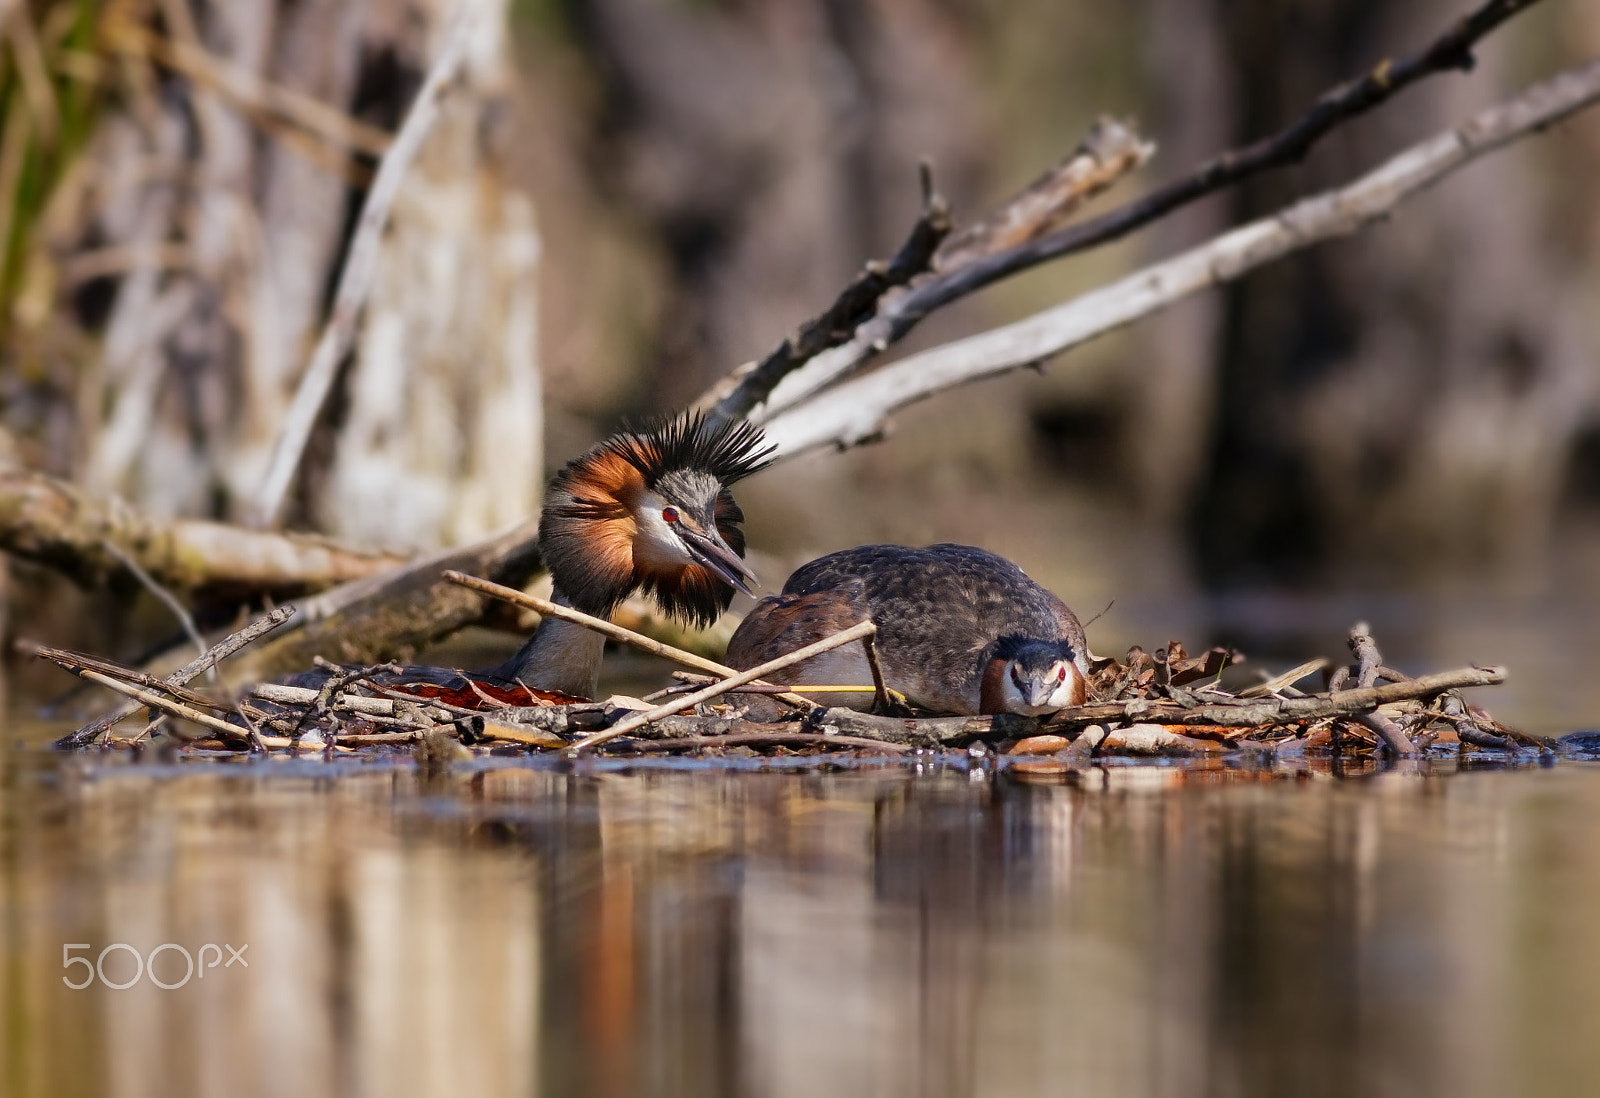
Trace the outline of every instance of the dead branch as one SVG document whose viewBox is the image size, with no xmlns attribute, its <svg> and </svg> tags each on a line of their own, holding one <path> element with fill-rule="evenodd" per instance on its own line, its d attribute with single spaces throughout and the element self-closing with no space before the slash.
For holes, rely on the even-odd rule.
<svg viewBox="0 0 1600 1098">
<path fill-rule="evenodd" d="M 228 737 L 249 740 L 251 736 L 247 730 L 228 723 L 183 703 L 90 669 L 81 667 L 77 673 L 86 680 L 97 683 L 135 700 L 143 706 L 160 711 L 201 726 Z"/>
<path fill-rule="evenodd" d="M 764 400 L 781 379 L 822 352 L 847 342 L 861 324 L 875 315 L 884 294 L 929 270 L 936 250 L 952 228 L 947 204 L 934 188 L 930 165 L 921 165 L 922 208 L 912 230 L 896 255 L 888 263 L 870 262 L 823 313 L 803 324 L 760 362 L 742 365 L 701 397 L 696 406 L 712 406 L 707 422 L 719 424 L 741 419 Z"/>
<path fill-rule="evenodd" d="M 695 654 L 664 643 L 613 623 L 500 584 L 494 583 L 455 571 L 445 571 L 444 578 L 452 583 L 535 610 L 543 616 L 559 618 L 586 627 L 607 637 L 649 654 L 656 655 L 722 678 L 738 674 L 735 670 Z M 780 691 L 774 694 L 781 700 L 804 710 L 816 704 L 801 695 Z M 771 684 L 759 683 L 762 688 Z"/>
<path fill-rule="evenodd" d="M 1381 739 L 1392 755 L 1399 757 L 1414 757 L 1421 753 L 1399 725 L 1376 711 L 1361 713 L 1357 719 L 1364 725 L 1374 731 Z"/>
<path fill-rule="evenodd" d="M 1208 243 L 1016 323 L 916 354 L 858 379 L 837 386 L 765 423 L 765 431 L 785 459 L 822 445 L 849 447 L 881 436 L 886 418 L 894 411 L 946 389 L 1039 362 L 1120 327 L 1202 289 L 1233 280 L 1266 263 L 1319 242 L 1350 233 L 1390 214 L 1400 203 L 1489 152 L 1541 130 L 1600 100 L 1600 61 L 1561 74 L 1479 114 L 1462 125 L 1408 149 L 1347 186 L 1300 201 L 1276 215 L 1230 231 Z"/>
<path fill-rule="evenodd" d="M 1021 239 L 1032 239 L 1069 217 L 1084 203 L 1145 162 L 1155 149 L 1129 124 L 1100 118 L 1079 146 L 1055 168 L 972 227 L 947 238 L 932 260 L 936 271 L 948 272 Z M 762 407 L 752 406 L 750 420 L 761 424 L 853 370 L 868 358 L 886 349 L 894 338 L 886 319 L 896 313 L 896 303 L 913 291 L 909 288 L 884 294 L 877 315 L 865 319 L 847 342 L 821 352 L 808 362 L 792 361 L 786 376 L 770 387 Z"/>
<path fill-rule="evenodd" d="M 742 685 L 759 680 L 772 673 L 794 665 L 819 654 L 874 634 L 877 627 L 870 621 L 864 621 L 826 638 L 766 662 L 755 668 L 739 672 L 717 683 L 627 719 L 605 730 L 591 734 L 573 745 L 573 752 L 580 753 L 608 740 L 626 734 L 653 721 L 682 711 L 731 691 Z"/>
<path fill-rule="evenodd" d="M 451 570 L 489 577 L 496 582 L 517 587 L 529 581 L 540 569 L 536 518 L 469 546 L 438 551 L 405 564 L 300 601 L 299 627 L 248 652 L 236 665 L 241 675 L 259 681 L 306 670 L 317 655 L 329 655 L 343 663 L 368 664 L 394 659 L 405 660 L 418 649 L 443 638 L 484 616 L 485 598 L 443 578 Z"/>
<path fill-rule="evenodd" d="M 337 374 L 354 341 L 358 321 L 371 288 L 383 232 L 400 185 L 438 117 L 443 96 L 457 80 L 467 56 L 473 30 L 484 14 L 483 0 L 461 0 L 455 22 L 399 130 L 381 160 L 354 231 L 326 327 L 316 347 L 288 411 L 255 507 L 256 524 L 267 528 L 277 523 L 313 428 L 320 415 Z"/>
<path fill-rule="evenodd" d="M 317 590 L 391 569 L 403 559 L 398 555 L 353 547 L 316 535 L 261 532 L 209 521 L 152 518 L 118 498 L 94 499 L 71 484 L 46 475 L 15 468 L 0 469 L 0 550 L 62 572 L 85 586 L 100 584 L 125 570 L 119 551 L 161 584 L 181 590 L 214 589 L 281 595 Z"/>
<path fill-rule="evenodd" d="M 920 286 L 895 305 L 888 342 L 896 341 L 930 312 L 987 285 L 1038 264 L 1119 239 L 1189 203 L 1271 169 L 1298 163 L 1320 139 L 1338 126 L 1381 105 L 1406 88 L 1430 76 L 1453 71 L 1469 71 L 1474 65 L 1473 48 L 1482 38 L 1539 0 L 1491 0 L 1463 17 L 1422 50 L 1396 62 L 1382 60 L 1371 71 L 1325 92 L 1302 117 L 1277 133 L 1246 146 L 1223 153 L 1188 174 L 1108 213 L 974 261 Z"/>
<path fill-rule="evenodd" d="M 195 646 L 198 654 L 203 658 L 207 648 L 192 615 L 176 596 L 152 577 L 127 553 L 108 538 L 102 540 L 102 544 L 150 593 L 163 603 L 178 621 L 184 632 Z M 208 678 L 215 680 L 214 667 L 207 670 Z"/>
<path fill-rule="evenodd" d="M 295 607 L 286 604 L 257 619 L 213 646 L 200 657 L 167 677 L 163 684 L 174 687 L 182 686 L 278 627 L 295 614 Z M 74 749 L 88 746 L 119 722 L 142 708 L 138 703 L 130 701 L 68 735 L 56 740 L 53 745 L 56 749 Z"/>
<path fill-rule="evenodd" d="M 1079 146 L 994 212 L 946 238 L 933 259 L 936 271 L 950 272 L 1037 239 L 1062 226 L 1090 200 L 1128 173 L 1146 163 L 1155 152 L 1155 145 L 1141 138 L 1132 124 L 1105 117 L 1096 120 Z"/>
</svg>

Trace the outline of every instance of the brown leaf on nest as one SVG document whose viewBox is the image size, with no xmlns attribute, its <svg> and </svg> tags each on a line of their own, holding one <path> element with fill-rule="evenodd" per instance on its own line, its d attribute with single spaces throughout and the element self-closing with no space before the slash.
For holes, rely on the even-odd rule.
<svg viewBox="0 0 1600 1098">
<path fill-rule="evenodd" d="M 511 687 L 477 680 L 462 679 L 462 685 L 446 685 L 424 682 L 406 682 L 394 684 L 389 689 L 423 700 L 438 701 L 454 707 L 475 710 L 492 710 L 498 707 L 532 707 L 575 704 L 589 700 L 560 692 L 527 687 L 520 684 Z"/>
</svg>

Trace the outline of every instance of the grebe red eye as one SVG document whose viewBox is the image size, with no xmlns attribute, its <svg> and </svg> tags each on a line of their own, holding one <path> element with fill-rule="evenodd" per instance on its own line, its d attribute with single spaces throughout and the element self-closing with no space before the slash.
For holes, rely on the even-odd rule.
<svg viewBox="0 0 1600 1098">
<path fill-rule="evenodd" d="M 1058 682 L 1064 681 L 1066 674 L 1065 666 L 1062 666 L 1058 672 Z"/>
<path fill-rule="evenodd" d="M 662 512 L 662 516 L 665 522 L 671 524 L 679 521 L 679 513 L 677 509 L 673 507 L 665 507 Z"/>
</svg>

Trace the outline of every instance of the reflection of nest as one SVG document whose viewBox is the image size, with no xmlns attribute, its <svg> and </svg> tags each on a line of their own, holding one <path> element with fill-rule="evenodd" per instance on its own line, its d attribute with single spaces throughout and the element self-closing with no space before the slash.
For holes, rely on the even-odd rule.
<svg viewBox="0 0 1600 1098">
<path fill-rule="evenodd" d="M 1413 679 L 1386 666 L 1366 626 L 1358 624 L 1349 636 L 1354 665 L 1330 669 L 1319 659 L 1244 688 L 1223 688 L 1222 672 L 1242 661 L 1239 653 L 1216 647 L 1192 658 L 1176 640 L 1152 655 L 1135 646 L 1123 661 L 1102 658 L 1093 665 L 1090 702 L 1041 719 L 1016 715 L 933 717 L 906 710 L 879 681 L 884 712 L 866 713 L 824 704 L 829 689 L 785 686 L 777 664 L 798 662 L 808 650 L 736 676 L 677 674 L 688 682 L 642 700 L 618 697 L 596 703 L 457 674 L 410 680 L 395 664 L 353 670 L 322 663 L 328 677 L 317 687 L 264 684 L 231 699 L 152 677 L 90 657 L 34 645 L 34 653 L 131 698 L 119 718 L 146 706 L 176 739 L 193 749 L 345 752 L 408 745 L 428 764 L 481 752 L 600 751 L 616 754 L 804 754 L 830 757 L 842 751 L 899 754 L 925 749 L 997 748 L 1011 755 L 1051 756 L 1066 767 L 1101 755 L 1230 756 L 1262 760 L 1308 754 L 1338 757 L 1415 756 L 1424 751 L 1549 749 L 1547 742 L 1505 727 L 1462 698 L 1460 689 L 1503 682 L 1504 670 L 1476 667 Z M 739 694 L 772 695 L 795 707 L 791 718 L 766 724 L 745 719 Z M 633 634 L 631 642 L 700 668 L 726 669 Z M 870 641 L 873 626 L 861 623 L 813 647 Z M 81 747 L 111 726 L 105 717 L 60 742 Z M 1305 694 L 1293 685 L 1320 671 L 1325 691 Z M 629 631 L 599 622 L 612 637 Z"/>
</svg>

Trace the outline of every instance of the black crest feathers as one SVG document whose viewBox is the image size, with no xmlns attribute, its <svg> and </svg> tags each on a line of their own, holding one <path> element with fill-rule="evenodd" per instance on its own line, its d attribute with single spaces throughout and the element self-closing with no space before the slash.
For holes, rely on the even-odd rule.
<svg viewBox="0 0 1600 1098">
<path fill-rule="evenodd" d="M 635 528 L 631 510 L 642 490 L 655 490 L 661 478 L 684 472 L 710 478 L 712 522 L 731 549 L 743 556 L 742 513 L 726 487 L 768 465 L 775 448 L 767 445 L 760 430 L 743 421 L 712 427 L 698 414 L 628 428 L 597 444 L 561 469 L 550 482 L 540 523 L 540 548 L 557 587 L 579 609 L 604 616 L 635 589 L 644 587 L 668 613 L 695 624 L 709 624 L 727 607 L 733 590 L 705 569 L 693 565 L 672 576 L 651 574 L 635 565 L 632 544 Z"/>
<path fill-rule="evenodd" d="M 760 429 L 742 420 L 712 426 L 701 412 L 678 417 L 651 421 L 640 427 L 629 426 L 600 444 L 599 448 L 623 458 L 643 475 L 647 486 L 652 488 L 663 475 L 675 471 L 696 471 L 710 474 L 726 487 L 770 464 L 776 447 L 767 444 Z"/>
</svg>

